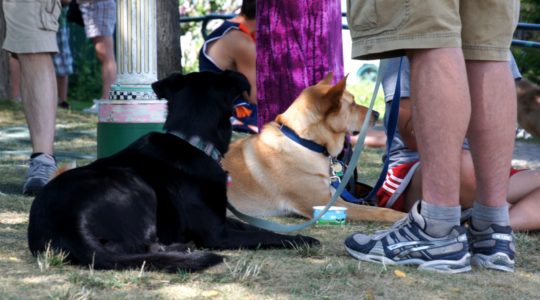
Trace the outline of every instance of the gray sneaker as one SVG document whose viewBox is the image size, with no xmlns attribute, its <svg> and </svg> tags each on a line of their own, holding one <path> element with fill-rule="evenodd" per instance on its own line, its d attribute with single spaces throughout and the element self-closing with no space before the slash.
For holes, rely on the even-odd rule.
<svg viewBox="0 0 540 300">
<path fill-rule="evenodd" d="M 42 188 L 46 185 L 56 170 L 57 169 L 55 159 L 51 156 L 47 154 L 42 154 L 30 159 L 30 165 L 27 174 L 27 178 L 23 186 L 23 194 L 28 195 L 35 195 L 40 192 Z"/>
<path fill-rule="evenodd" d="M 514 272 L 515 260 L 515 250 L 514 237 L 510 226 L 501 226 L 494 224 L 482 231 L 477 231 L 469 221 L 468 237 L 469 239 L 469 244 L 472 254 L 472 265 L 483 268 L 491 269 L 508 272 Z"/>
<path fill-rule="evenodd" d="M 345 246 L 350 255 L 360 260 L 382 263 L 390 265 L 419 265 L 417 268 L 446 273 L 459 273 L 471 270 L 466 230 L 463 226 L 455 226 L 445 237 L 432 237 L 425 232 L 425 221 L 418 211 L 418 201 L 412 208 L 407 217 L 397 222 L 388 230 L 377 233 L 372 236 L 357 233 L 350 236 L 345 240 Z"/>
</svg>

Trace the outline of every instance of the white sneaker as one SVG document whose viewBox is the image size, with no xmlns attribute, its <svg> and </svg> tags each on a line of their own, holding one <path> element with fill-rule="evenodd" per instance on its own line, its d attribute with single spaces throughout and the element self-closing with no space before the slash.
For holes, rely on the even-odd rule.
<svg viewBox="0 0 540 300">
<path fill-rule="evenodd" d="M 94 102 L 92 106 L 88 108 L 84 109 L 83 108 L 83 112 L 93 114 L 98 114 L 99 108 L 99 103 L 98 105 L 97 100 L 94 100 Z"/>
</svg>

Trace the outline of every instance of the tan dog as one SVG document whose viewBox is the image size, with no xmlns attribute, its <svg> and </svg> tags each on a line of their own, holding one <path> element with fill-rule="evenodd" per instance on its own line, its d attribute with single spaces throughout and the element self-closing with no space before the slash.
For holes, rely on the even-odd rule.
<svg viewBox="0 0 540 300">
<path fill-rule="evenodd" d="M 540 87 L 537 85 L 525 79 L 522 79 L 517 82 L 518 116 L 518 122 L 520 126 L 532 135 L 536 137 L 540 137 Z"/>
<path fill-rule="evenodd" d="M 360 130 L 368 108 L 355 104 L 353 95 L 345 90 L 345 79 L 332 86 L 332 73 L 325 78 L 314 86 L 306 88 L 284 113 L 278 116 L 275 121 L 265 125 L 261 133 L 234 142 L 225 156 L 223 166 L 230 174 L 232 181 L 227 191 L 228 199 L 241 212 L 257 216 L 273 216 L 294 214 L 311 219 L 314 206 L 327 204 L 331 198 L 330 175 L 330 156 L 336 157 L 342 150 L 346 133 Z M 392 222 L 403 217 L 403 213 L 394 210 L 353 204 L 338 199 L 336 205 L 347 207 L 347 218 L 352 221 L 381 221 Z M 287 126 L 300 137 L 318 144 L 326 149 L 328 154 L 320 153 L 307 148 L 285 135 L 280 128 L 281 124 Z"/>
</svg>

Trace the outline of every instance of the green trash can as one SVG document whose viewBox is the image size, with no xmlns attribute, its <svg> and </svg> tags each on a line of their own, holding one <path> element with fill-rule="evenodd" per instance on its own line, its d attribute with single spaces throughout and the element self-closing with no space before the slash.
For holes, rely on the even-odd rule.
<svg viewBox="0 0 540 300">
<path fill-rule="evenodd" d="M 101 100 L 97 102 L 99 106 L 97 133 L 97 157 L 100 158 L 112 155 L 123 149 L 140 137 L 152 131 L 163 131 L 163 125 L 166 119 L 167 109 L 166 101 L 162 100 Z"/>
</svg>

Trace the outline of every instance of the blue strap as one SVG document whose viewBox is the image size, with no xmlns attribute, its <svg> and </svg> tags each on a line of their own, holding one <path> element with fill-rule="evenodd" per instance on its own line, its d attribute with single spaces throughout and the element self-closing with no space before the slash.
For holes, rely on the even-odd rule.
<svg viewBox="0 0 540 300">
<path fill-rule="evenodd" d="M 399 107 L 401 95 L 401 70 L 403 58 L 401 58 L 398 70 L 395 90 L 390 109 L 386 135 L 387 133 L 386 152 L 385 159 L 381 173 L 376 184 L 367 196 L 358 199 L 349 193 L 349 195 L 342 195 L 342 197 L 345 201 L 357 204 L 376 204 L 371 202 L 377 192 L 382 186 L 386 178 L 389 166 L 390 152 L 397 125 L 399 113 Z M 354 169 L 354 166 L 358 161 L 351 159 L 349 166 Z M 364 143 L 364 140 L 358 139 L 358 143 Z"/>
<path fill-rule="evenodd" d="M 359 199 L 357 198 L 346 189 L 342 192 L 341 197 L 342 199 L 348 202 L 354 203 L 357 204 L 362 204 L 361 200 L 363 200 L 364 199 Z M 336 189 L 339 187 L 340 182 L 338 181 L 332 181 L 330 185 Z"/>
</svg>

